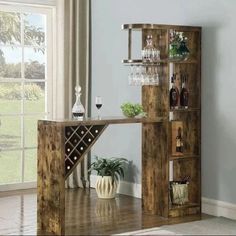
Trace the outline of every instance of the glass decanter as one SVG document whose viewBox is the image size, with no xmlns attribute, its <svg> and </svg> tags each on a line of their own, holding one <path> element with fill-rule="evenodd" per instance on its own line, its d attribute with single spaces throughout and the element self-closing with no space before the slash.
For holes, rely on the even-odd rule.
<svg viewBox="0 0 236 236">
<path fill-rule="evenodd" d="M 83 120 L 84 115 L 85 113 L 85 109 L 81 102 L 81 88 L 79 85 L 75 87 L 76 102 L 75 103 L 73 106 L 72 110 L 73 118 L 79 120 Z"/>
<path fill-rule="evenodd" d="M 143 62 L 154 62 L 160 59 L 160 51 L 156 49 L 153 45 L 152 35 L 148 35 L 146 41 L 146 45 L 142 51 L 142 58 Z"/>
</svg>

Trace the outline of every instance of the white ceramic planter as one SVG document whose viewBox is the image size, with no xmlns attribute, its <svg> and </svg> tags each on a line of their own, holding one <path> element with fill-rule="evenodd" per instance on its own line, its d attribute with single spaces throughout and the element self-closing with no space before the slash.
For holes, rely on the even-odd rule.
<svg viewBox="0 0 236 236">
<path fill-rule="evenodd" d="M 98 197 L 99 198 L 106 199 L 110 199 L 115 198 L 116 193 L 118 185 L 117 181 L 114 181 L 112 184 L 112 180 L 111 176 L 98 176 L 97 179 L 96 186 L 96 190 Z"/>
</svg>

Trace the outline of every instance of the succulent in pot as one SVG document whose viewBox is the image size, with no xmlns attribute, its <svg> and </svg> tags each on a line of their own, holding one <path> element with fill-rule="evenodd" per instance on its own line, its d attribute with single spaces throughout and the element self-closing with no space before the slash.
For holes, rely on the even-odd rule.
<svg viewBox="0 0 236 236">
<path fill-rule="evenodd" d="M 144 116 L 146 116 L 146 114 L 143 109 L 143 106 L 140 104 L 133 104 L 129 102 L 125 103 L 124 103 L 121 105 L 121 109 L 124 115 L 127 117 L 131 118 L 139 115 Z"/>
<path fill-rule="evenodd" d="M 91 165 L 89 171 L 90 174 L 93 170 L 97 171 L 98 179 L 97 177 L 96 187 L 96 191 L 99 198 L 108 199 L 115 198 L 116 193 L 117 191 L 118 183 L 120 179 L 120 178 L 124 178 L 124 172 L 125 164 L 128 164 L 128 160 L 124 158 L 119 158 L 115 157 L 109 158 L 98 157 L 96 156 L 94 161 Z"/>
</svg>

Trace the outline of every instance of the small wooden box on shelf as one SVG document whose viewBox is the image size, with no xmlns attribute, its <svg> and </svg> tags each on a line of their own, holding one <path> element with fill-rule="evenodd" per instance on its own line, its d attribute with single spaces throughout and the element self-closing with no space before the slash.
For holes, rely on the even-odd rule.
<svg viewBox="0 0 236 236">
<path fill-rule="evenodd" d="M 128 31 L 128 58 L 121 61 L 125 65 L 142 66 L 146 67 L 151 66 L 157 67 L 160 81 L 158 86 L 146 85 L 142 85 L 142 104 L 149 117 L 161 116 L 170 121 L 160 126 L 157 124 L 143 124 L 142 169 L 142 205 L 144 212 L 155 214 L 166 217 L 174 217 L 201 213 L 201 27 L 170 25 L 148 24 L 124 24 L 121 28 Z M 132 59 L 132 31 L 140 30 L 142 37 L 142 48 L 140 48 L 140 58 L 141 56 L 141 50 L 145 47 L 147 35 L 152 35 L 153 44 L 160 52 L 160 59 L 153 63 L 147 63 L 138 58 Z M 170 79 L 173 74 L 181 75 L 183 72 L 188 75 L 187 87 L 189 94 L 187 107 L 181 107 L 179 102 L 176 108 L 170 107 L 169 95 L 170 85 Z M 170 41 L 170 35 L 172 31 L 182 32 L 187 39 L 187 45 L 190 52 L 188 58 L 176 60 L 169 57 Z M 170 181 L 180 181 L 186 176 L 190 177 L 188 188 L 188 203 L 179 206 L 171 203 L 169 185 Z M 181 123 L 183 148 L 182 153 L 176 153 L 173 146 L 176 142 L 173 132 L 172 126 L 175 121 Z M 157 146 L 160 153 L 156 156 L 154 150 L 149 150 L 152 144 Z M 173 167 L 172 172 L 173 179 L 170 179 L 170 167 Z M 153 134 L 146 137 L 148 132 Z M 150 146 L 146 145 L 148 141 Z"/>
</svg>

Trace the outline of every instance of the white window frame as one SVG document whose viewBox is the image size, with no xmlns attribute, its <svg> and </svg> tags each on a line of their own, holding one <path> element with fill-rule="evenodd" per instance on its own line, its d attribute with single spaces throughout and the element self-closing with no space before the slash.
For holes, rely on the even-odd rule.
<svg viewBox="0 0 236 236">
<path fill-rule="evenodd" d="M 56 90 L 55 92 L 56 84 L 56 67 L 57 63 L 55 63 L 56 59 L 56 47 L 57 49 L 56 42 L 56 29 L 55 25 L 56 19 L 56 8 L 52 6 L 34 5 L 35 4 L 29 5 L 14 3 L 16 4 L 8 3 L 4 1 L 0 1 L 0 10 L 3 11 L 24 13 L 26 12 L 40 14 L 45 14 L 47 18 L 47 26 L 46 28 L 47 42 L 45 42 L 47 46 L 47 67 L 52 69 L 50 70 L 46 70 L 45 76 L 45 80 L 35 80 L 31 81 L 26 79 L 13 79 L 12 82 L 46 82 L 47 87 L 45 88 L 45 92 L 46 100 L 47 104 L 45 104 L 46 108 L 46 114 L 45 112 L 46 117 L 50 119 L 54 118 L 55 110 L 55 98 Z M 24 154 L 21 158 L 22 162 L 21 167 L 21 183 L 15 183 L 0 185 L 0 191 L 6 191 L 20 189 L 31 188 L 36 187 L 36 181 L 32 182 L 24 182 Z M 24 115 L 28 114 L 23 112 L 19 114 L 4 114 L 7 116 L 18 116 L 24 119 Z M 21 147 L 16 149 L 24 152 L 24 150 L 35 149 L 35 147 L 23 148 L 25 143 L 23 143 Z M 9 78 L 4 79 L 0 77 L 0 82 L 9 82 Z M 21 127 L 21 132 L 23 136 L 24 133 L 24 127 Z M 41 112 L 39 113 L 29 113 L 32 115 L 42 114 Z M 22 141 L 24 142 L 24 137 Z"/>
</svg>

